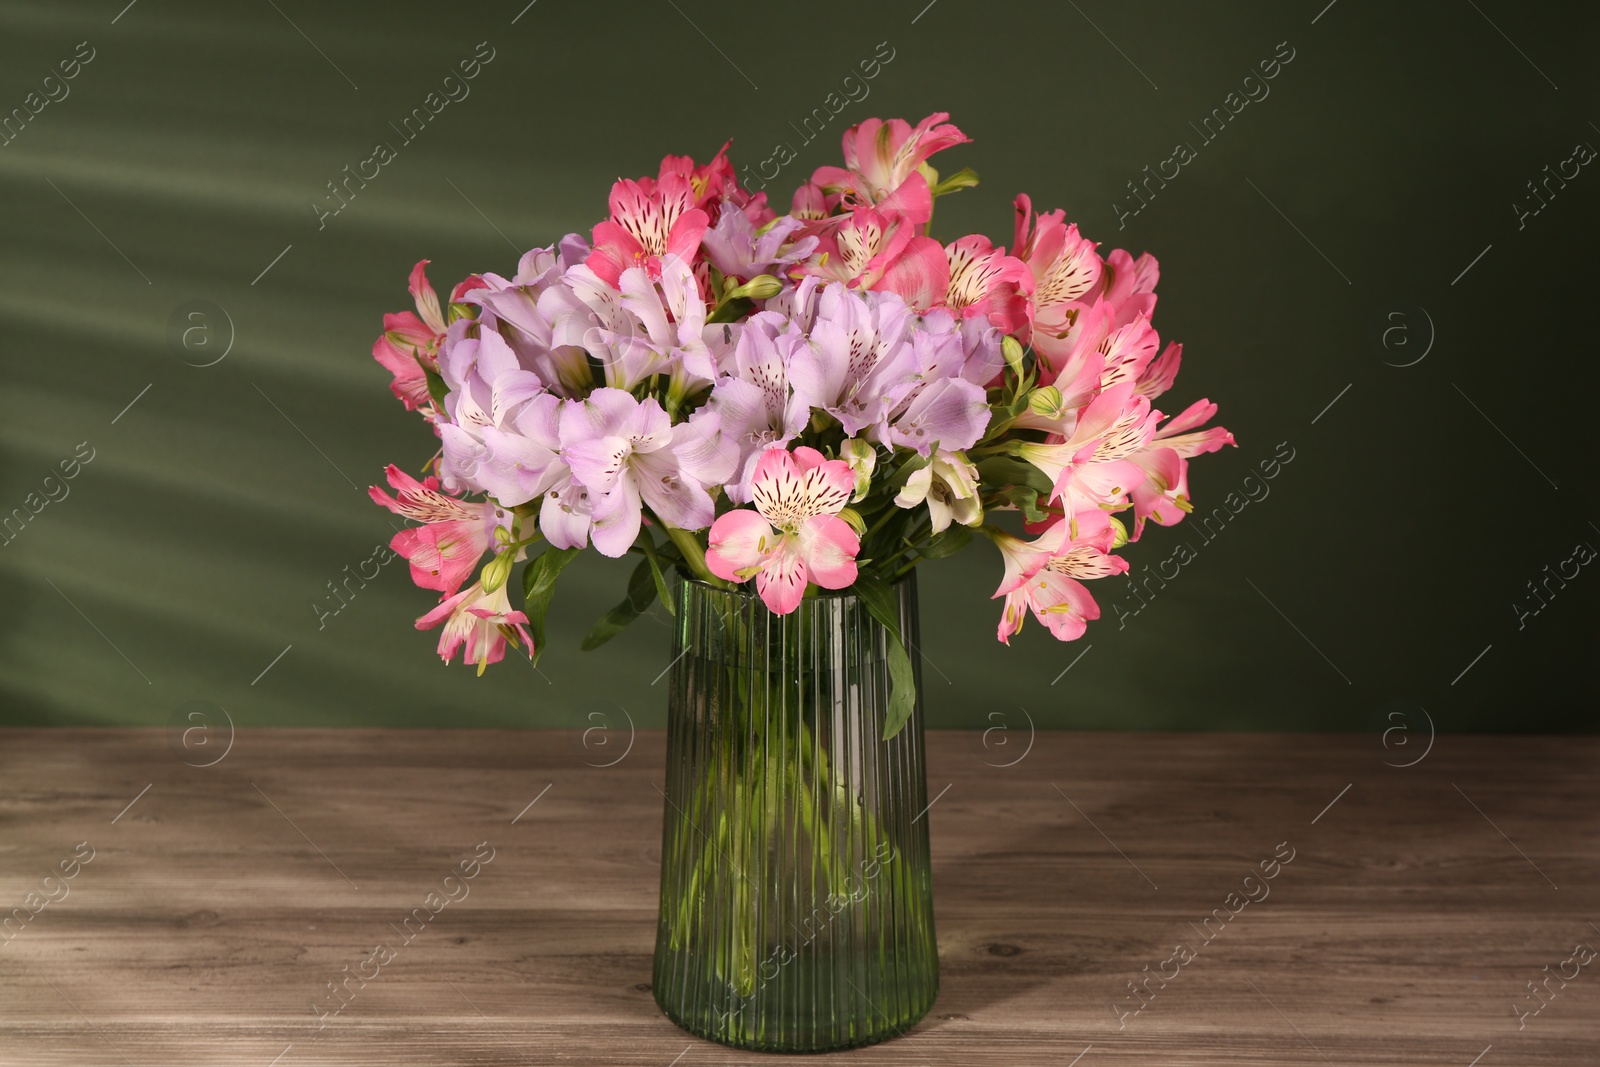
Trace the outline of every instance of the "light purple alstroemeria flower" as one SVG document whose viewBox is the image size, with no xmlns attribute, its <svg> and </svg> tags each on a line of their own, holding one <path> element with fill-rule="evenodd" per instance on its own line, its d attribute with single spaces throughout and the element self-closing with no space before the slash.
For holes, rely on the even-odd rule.
<svg viewBox="0 0 1600 1067">
<path fill-rule="evenodd" d="M 804 430 L 811 410 L 792 393 L 787 370 L 790 353 L 806 342 L 798 330 L 778 313 L 760 312 L 751 317 L 744 325 L 734 348 L 734 373 L 720 379 L 711 395 L 710 408 L 720 415 L 722 434 L 738 448 L 738 474 L 726 486 L 729 499 L 736 503 L 748 503 L 748 483 L 762 452 L 771 447 L 785 447 Z"/>
<path fill-rule="evenodd" d="M 490 272 L 482 276 L 487 287 L 469 292 L 462 301 L 481 306 L 480 322 L 486 330 L 502 323 L 510 325 L 506 338 L 525 367 L 536 372 L 550 389 L 565 396 L 580 396 L 592 383 L 585 351 L 580 346 L 559 343 L 553 338 L 550 317 L 539 310 L 539 298 L 548 290 L 562 286 L 565 271 L 584 260 L 591 250 L 581 236 L 569 233 L 557 246 L 532 250 L 522 255 L 516 275 L 509 280 Z"/>
<path fill-rule="evenodd" d="M 455 493 L 492 492 L 505 507 L 524 502 L 514 485 L 501 484 L 490 460 L 490 447 L 485 435 L 488 430 L 517 432 L 512 422 L 523 406 L 546 391 L 537 375 L 523 367 L 508 344 L 493 330 L 483 329 L 478 337 L 457 335 L 440 352 L 440 373 L 450 392 L 445 399 L 445 416 L 438 424 L 443 450 L 440 472 L 445 489 Z M 497 483 L 492 489 L 484 478 Z"/>
<path fill-rule="evenodd" d="M 716 225 L 707 230 L 702 239 L 702 248 L 709 262 L 725 276 L 747 281 L 761 274 L 783 276 L 782 268 L 809 258 L 819 241 L 815 236 L 804 236 L 784 246 L 805 223 L 790 216 L 782 216 L 773 221 L 760 234 L 743 211 L 722 211 Z"/>
<path fill-rule="evenodd" d="M 803 404 L 822 409 L 837 419 L 851 437 L 884 419 L 915 386 L 916 358 L 909 335 L 910 312 L 903 300 L 890 293 L 854 293 L 842 285 L 828 285 L 823 291 L 816 305 L 816 318 L 805 345 L 797 348 L 789 363 L 789 378 Z"/>
<path fill-rule="evenodd" d="M 605 556 L 620 557 L 633 545 L 642 524 L 642 505 L 648 505 L 659 519 L 670 526 L 691 531 L 710 526 L 715 510 L 706 486 L 719 483 L 732 472 L 733 454 L 721 444 L 714 412 L 673 427 L 670 417 L 652 397 L 641 401 L 622 390 L 600 387 L 582 401 L 567 403 L 561 413 L 560 432 L 564 455 L 576 480 L 589 490 L 592 518 L 591 541 Z"/>
</svg>

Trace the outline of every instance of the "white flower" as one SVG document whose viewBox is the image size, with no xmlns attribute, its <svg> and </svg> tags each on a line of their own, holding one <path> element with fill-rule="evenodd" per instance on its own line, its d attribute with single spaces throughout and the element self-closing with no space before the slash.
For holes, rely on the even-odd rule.
<svg viewBox="0 0 1600 1067">
<path fill-rule="evenodd" d="M 978 490 L 978 471 L 962 452 L 951 452 L 940 449 L 927 464 L 913 473 L 895 499 L 895 504 L 902 508 L 911 509 L 926 501 L 934 533 L 945 531 L 952 520 L 971 527 L 982 522 L 983 513 Z"/>
</svg>

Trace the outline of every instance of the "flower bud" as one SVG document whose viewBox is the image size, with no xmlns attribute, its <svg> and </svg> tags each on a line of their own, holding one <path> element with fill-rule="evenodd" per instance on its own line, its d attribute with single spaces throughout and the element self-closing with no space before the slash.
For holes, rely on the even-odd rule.
<svg viewBox="0 0 1600 1067">
<path fill-rule="evenodd" d="M 1060 390 L 1053 386 L 1045 386 L 1031 391 L 1028 396 L 1028 407 L 1033 414 L 1045 417 L 1055 417 L 1060 414 L 1063 398 Z"/>
<path fill-rule="evenodd" d="M 491 593 L 502 587 L 506 582 L 510 574 L 514 560 L 514 552 L 506 551 L 495 556 L 483 569 L 481 575 L 482 588 L 487 593 Z"/>
<path fill-rule="evenodd" d="M 1016 376 L 1021 379 L 1024 372 L 1023 365 L 1024 351 L 1020 342 L 1014 337 L 1006 334 L 1002 343 L 1002 351 L 1006 362 Z"/>
<path fill-rule="evenodd" d="M 862 516 L 851 507 L 846 506 L 839 511 L 838 517 L 846 522 L 854 529 L 858 536 L 864 534 L 866 530 L 866 525 Z"/>
<path fill-rule="evenodd" d="M 1122 522 L 1114 516 L 1108 516 L 1109 523 L 1114 533 L 1114 538 L 1111 547 L 1111 551 L 1124 546 L 1129 542 L 1126 528 Z"/>
<path fill-rule="evenodd" d="M 778 294 L 782 288 L 782 282 L 773 275 L 763 274 L 755 277 L 734 289 L 728 295 L 729 299 L 747 298 L 760 300 L 770 298 Z"/>
</svg>

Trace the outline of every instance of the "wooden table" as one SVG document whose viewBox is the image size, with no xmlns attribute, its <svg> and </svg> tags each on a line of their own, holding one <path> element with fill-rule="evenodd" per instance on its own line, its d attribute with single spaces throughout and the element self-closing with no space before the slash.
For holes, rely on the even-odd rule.
<svg viewBox="0 0 1600 1067">
<path fill-rule="evenodd" d="M 13 923 L 0 937 L 0 1065 L 586 1064 L 694 1067 L 766 1060 L 688 1037 L 658 1013 L 649 991 L 660 845 L 662 734 L 590 738 L 550 731 L 241 730 L 224 756 L 221 732 L 185 747 L 175 730 L 0 730 L 0 904 Z M 1433 1064 L 1600 1065 L 1600 961 L 1575 963 L 1574 944 L 1600 945 L 1600 739 L 1440 736 L 1425 756 L 1363 736 L 1038 733 L 990 734 L 937 733 L 927 747 L 943 991 L 933 1012 L 901 1040 L 810 1062 L 955 1065 Z M 493 851 L 468 880 L 444 881 L 461 862 Z M 1560 970 L 1577 977 L 1548 979 L 1544 1003 L 1527 988 Z"/>
</svg>

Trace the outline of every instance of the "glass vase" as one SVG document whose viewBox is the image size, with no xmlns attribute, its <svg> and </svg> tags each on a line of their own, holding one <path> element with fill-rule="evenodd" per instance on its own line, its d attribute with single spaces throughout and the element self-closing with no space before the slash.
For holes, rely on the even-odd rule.
<svg viewBox="0 0 1600 1067">
<path fill-rule="evenodd" d="M 893 739 L 882 739 L 891 690 L 887 632 L 851 594 L 813 596 L 787 617 L 772 614 L 757 596 L 685 579 L 677 584 L 669 712 L 660 912 L 653 972 L 654 999 L 673 1021 L 695 1035 L 742 1049 L 809 1053 L 869 1044 L 902 1034 L 931 1008 L 938 990 L 921 704 Z M 915 575 L 896 585 L 900 622 L 921 694 Z"/>
</svg>

